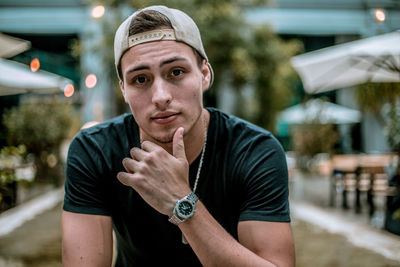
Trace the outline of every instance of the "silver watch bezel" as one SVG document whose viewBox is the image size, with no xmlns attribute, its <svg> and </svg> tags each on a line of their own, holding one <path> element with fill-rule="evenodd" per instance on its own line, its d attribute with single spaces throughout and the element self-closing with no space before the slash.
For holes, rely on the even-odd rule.
<svg viewBox="0 0 400 267">
<path fill-rule="evenodd" d="M 182 220 L 186 220 L 192 216 L 193 216 L 195 209 L 196 204 L 192 201 L 186 198 L 184 198 L 177 201 L 174 210 L 175 210 L 175 214 Z M 189 214 L 186 214 L 182 213 L 181 206 L 183 203 L 187 203 L 191 206 L 191 210 Z"/>
<path fill-rule="evenodd" d="M 186 196 L 176 201 L 171 217 L 169 219 L 170 222 L 175 224 L 177 225 L 187 220 L 193 216 L 195 212 L 196 208 L 196 202 L 199 198 L 192 192 Z M 184 202 L 186 202 L 190 204 L 192 209 L 190 213 L 191 214 L 182 214 L 180 210 L 179 211 L 179 206 Z"/>
</svg>

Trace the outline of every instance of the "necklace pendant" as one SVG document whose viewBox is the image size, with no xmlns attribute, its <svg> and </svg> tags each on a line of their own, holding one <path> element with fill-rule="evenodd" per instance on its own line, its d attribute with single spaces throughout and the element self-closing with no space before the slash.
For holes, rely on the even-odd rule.
<svg viewBox="0 0 400 267">
<path fill-rule="evenodd" d="M 185 237 L 183 233 L 182 234 L 182 243 L 186 245 L 188 244 L 188 242 Z"/>
</svg>

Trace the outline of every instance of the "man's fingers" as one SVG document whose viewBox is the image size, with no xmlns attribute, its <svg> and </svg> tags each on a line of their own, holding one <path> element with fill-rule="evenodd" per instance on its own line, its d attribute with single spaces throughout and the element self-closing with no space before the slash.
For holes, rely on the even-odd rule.
<svg viewBox="0 0 400 267">
<path fill-rule="evenodd" d="M 138 161 L 142 161 L 145 157 L 147 153 L 143 150 L 139 148 L 135 147 L 131 149 L 130 154 L 132 158 L 137 160 Z"/>
<path fill-rule="evenodd" d="M 131 186 L 131 178 L 129 174 L 125 172 L 119 172 L 117 175 L 117 179 L 123 184 L 126 186 Z"/>
<path fill-rule="evenodd" d="M 183 138 L 184 127 L 181 127 L 176 130 L 176 131 L 173 138 L 173 156 L 179 159 L 183 159 L 185 160 L 187 159 L 186 156 Z"/>
<path fill-rule="evenodd" d="M 142 144 L 142 150 L 143 150 L 147 152 L 151 152 L 161 147 L 159 147 L 159 146 L 149 141 L 144 141 Z"/>
<path fill-rule="evenodd" d="M 138 163 L 138 162 L 134 160 L 129 158 L 125 158 L 122 162 L 123 165 L 125 169 L 128 173 L 133 173 L 137 171 L 138 165 L 137 167 Z"/>
</svg>

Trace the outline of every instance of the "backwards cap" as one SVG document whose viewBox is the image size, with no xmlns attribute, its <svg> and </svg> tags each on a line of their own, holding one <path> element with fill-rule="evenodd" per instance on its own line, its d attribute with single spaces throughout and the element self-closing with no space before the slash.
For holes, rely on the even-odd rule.
<svg viewBox="0 0 400 267">
<path fill-rule="evenodd" d="M 127 50 L 136 45 L 147 42 L 166 40 L 173 40 L 183 42 L 197 50 L 198 53 L 206 60 L 211 73 L 211 85 L 213 81 L 213 70 L 208 61 L 208 58 L 205 52 L 202 42 L 199 29 L 193 20 L 185 13 L 179 10 L 166 7 L 167 6 L 151 6 L 137 11 L 127 18 L 119 27 L 116 33 L 114 41 L 114 47 L 115 65 L 117 69 L 117 73 L 120 80 L 122 80 L 118 71 L 118 67 L 122 56 Z M 173 29 L 158 29 L 132 35 L 129 35 L 129 30 L 132 21 L 140 12 L 151 10 L 158 12 L 168 18 L 171 23 Z"/>
</svg>

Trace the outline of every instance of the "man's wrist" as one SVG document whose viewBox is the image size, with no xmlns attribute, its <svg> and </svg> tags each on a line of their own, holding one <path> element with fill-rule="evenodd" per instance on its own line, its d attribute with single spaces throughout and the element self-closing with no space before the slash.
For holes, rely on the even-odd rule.
<svg viewBox="0 0 400 267">
<path fill-rule="evenodd" d="M 172 214 L 168 220 L 172 223 L 176 225 L 180 224 L 180 223 L 184 222 L 193 216 L 196 208 L 196 203 L 198 199 L 194 192 L 190 193 L 184 197 L 176 201 Z"/>
</svg>

